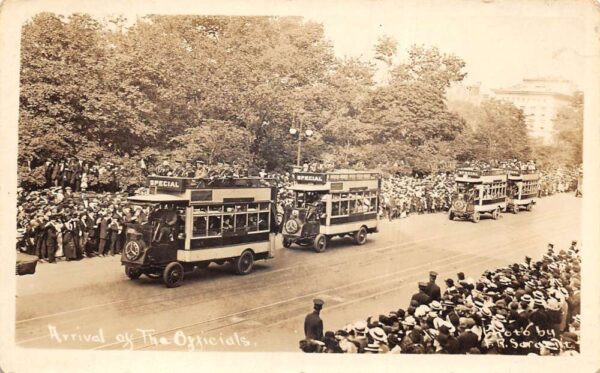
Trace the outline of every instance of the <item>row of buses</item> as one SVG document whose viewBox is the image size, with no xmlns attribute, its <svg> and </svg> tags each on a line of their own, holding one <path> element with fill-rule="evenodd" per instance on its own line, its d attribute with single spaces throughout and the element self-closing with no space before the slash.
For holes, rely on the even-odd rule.
<svg viewBox="0 0 600 373">
<path fill-rule="evenodd" d="M 250 273 L 256 260 L 273 258 L 276 234 L 281 233 L 283 237 L 283 245 L 288 248 L 293 244 L 312 247 L 316 252 L 324 252 L 331 238 L 351 236 L 357 245 L 365 244 L 368 233 L 377 232 L 380 181 L 379 174 L 367 172 L 340 171 L 328 173 L 295 173 L 295 183 L 292 189 L 294 197 L 293 205 L 285 211 L 281 224 L 277 224 L 276 196 L 277 190 L 270 181 L 257 178 L 218 179 L 210 180 L 176 177 L 150 176 L 149 181 L 149 194 L 129 197 L 131 203 L 149 207 L 151 211 L 147 221 L 127 224 L 126 239 L 121 259 L 125 272 L 130 279 L 137 279 L 142 275 L 152 278 L 162 278 L 167 287 L 180 286 L 185 273 L 197 268 L 205 268 L 212 263 L 220 264 L 231 263 L 236 273 L 242 275 Z"/>
<path fill-rule="evenodd" d="M 129 197 L 130 202 L 150 209 L 147 221 L 128 223 L 126 229 L 126 240 L 121 259 L 128 277 L 135 280 L 144 275 L 151 278 L 161 278 L 167 287 L 177 287 L 182 283 L 185 273 L 215 263 L 220 265 L 230 263 L 237 274 L 244 275 L 251 272 L 255 261 L 273 258 L 277 234 L 281 234 L 284 248 L 294 245 L 313 248 L 317 253 L 325 251 L 331 239 L 338 237 L 351 237 L 356 246 L 365 244 L 368 234 L 377 232 L 381 179 L 377 172 L 339 171 L 324 173 L 294 172 L 293 205 L 285 209 L 280 225 L 277 220 L 277 189 L 270 180 L 254 178 L 217 179 L 211 180 L 179 177 L 149 176 L 149 194 Z M 456 176 L 456 191 L 449 214 L 450 218 L 467 218 L 478 222 L 482 213 L 491 213 L 496 220 L 501 210 L 517 212 L 523 207 L 530 210 L 537 195 L 537 174 L 526 172 L 508 172 L 501 170 L 480 171 L 469 169 L 459 169 Z"/>
<path fill-rule="evenodd" d="M 453 196 L 449 213 L 449 219 L 453 220 L 456 218 L 469 219 L 476 223 L 480 221 L 482 214 L 489 214 L 494 219 L 498 219 L 501 212 L 511 212 L 516 214 L 522 209 L 531 211 L 539 192 L 539 173 L 534 170 L 518 170 L 490 169 L 484 170 L 472 168 L 459 168 L 456 172 L 456 190 Z"/>
</svg>

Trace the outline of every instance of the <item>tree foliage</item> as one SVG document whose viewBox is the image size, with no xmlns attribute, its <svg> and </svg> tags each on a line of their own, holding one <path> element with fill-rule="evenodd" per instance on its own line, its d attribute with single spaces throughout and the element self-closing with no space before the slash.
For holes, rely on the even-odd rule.
<svg viewBox="0 0 600 373">
<path fill-rule="evenodd" d="M 445 97 L 446 87 L 465 78 L 465 63 L 459 57 L 443 53 L 436 48 L 413 46 L 402 54 L 393 38 L 381 37 L 375 46 L 375 59 L 336 58 L 320 24 L 292 17 L 149 16 L 130 24 L 117 17 L 101 21 L 79 13 L 66 17 L 42 12 L 25 24 L 22 31 L 19 145 L 20 179 L 34 186 L 39 178 L 35 167 L 46 159 L 76 156 L 91 160 L 105 160 L 122 167 L 121 175 L 134 185 L 143 178 L 136 165 L 143 158 L 155 161 L 168 157 L 184 160 L 202 159 L 207 162 L 234 161 L 272 170 L 284 170 L 295 162 L 298 138 L 290 135 L 289 128 L 311 129 L 316 134 L 302 142 L 303 159 L 337 159 L 351 167 L 385 167 L 402 171 L 435 171 L 458 158 L 526 155 L 528 150 L 522 126 L 522 114 L 512 107 L 494 101 L 477 108 L 477 116 L 464 118 L 449 109 Z M 577 115 L 565 111 L 556 119 L 565 125 L 559 134 L 562 142 L 576 144 L 578 135 L 571 125 Z M 375 78 L 378 61 L 385 63 L 390 78 L 380 83 Z M 35 168 L 22 167 L 30 160 Z"/>
</svg>

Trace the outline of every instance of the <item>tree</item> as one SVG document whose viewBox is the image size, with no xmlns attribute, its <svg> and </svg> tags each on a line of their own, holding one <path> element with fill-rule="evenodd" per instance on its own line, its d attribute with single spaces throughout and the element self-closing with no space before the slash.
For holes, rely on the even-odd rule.
<svg viewBox="0 0 600 373">
<path fill-rule="evenodd" d="M 208 120 L 200 126 L 188 128 L 183 135 L 176 137 L 172 141 L 177 147 L 173 154 L 175 158 L 184 161 L 192 159 L 197 160 L 204 160 L 208 165 L 212 165 L 217 161 L 224 161 L 231 162 L 236 161 L 243 164 L 251 159 L 249 150 L 251 137 L 248 131 L 229 122 L 214 120 Z"/>
<path fill-rule="evenodd" d="M 511 103 L 505 101 L 501 101 L 490 99 L 482 102 L 480 107 L 481 113 L 481 122 L 477 124 L 476 128 L 472 136 L 472 142 L 469 146 L 473 147 L 473 155 L 476 159 L 487 160 L 521 159 L 522 160 L 530 158 L 531 152 L 531 147 L 523 112 Z"/>
<path fill-rule="evenodd" d="M 393 80 L 404 82 L 418 81 L 428 85 L 440 92 L 444 92 L 453 82 L 460 82 L 465 78 L 466 73 L 462 71 L 466 65 L 464 61 L 455 55 L 449 54 L 442 54 L 437 47 L 427 48 L 423 46 L 413 45 L 408 51 L 408 56 L 407 61 L 395 67 L 392 72 Z"/>
<path fill-rule="evenodd" d="M 387 65 L 387 66 L 391 66 L 393 62 L 393 59 L 397 52 L 397 41 L 392 37 L 385 35 L 378 38 L 377 44 L 375 46 L 375 59 L 381 61 Z"/>
<path fill-rule="evenodd" d="M 554 119 L 554 128 L 556 133 L 555 140 L 555 146 L 557 151 L 563 155 L 564 159 L 564 163 L 573 166 L 579 166 L 583 161 L 583 155 L 582 151 L 583 141 L 583 94 L 579 92 L 574 95 L 570 105 L 559 110 Z"/>
</svg>

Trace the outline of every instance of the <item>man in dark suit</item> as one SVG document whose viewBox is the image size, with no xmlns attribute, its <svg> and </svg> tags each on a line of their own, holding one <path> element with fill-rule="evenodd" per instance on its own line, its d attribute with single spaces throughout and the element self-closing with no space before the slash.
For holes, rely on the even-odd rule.
<svg viewBox="0 0 600 373">
<path fill-rule="evenodd" d="M 107 241 L 109 237 L 109 231 L 108 233 L 109 226 L 109 222 L 105 212 L 101 212 L 101 218 L 99 218 L 99 243 L 98 250 L 99 256 L 106 256 L 105 250 L 106 252 Z"/>
<path fill-rule="evenodd" d="M 429 282 L 427 285 L 426 293 L 428 294 L 431 299 L 431 300 L 435 300 L 440 301 L 441 299 L 441 292 L 439 287 L 435 282 L 436 279 L 438 274 L 434 271 L 430 271 L 429 275 L 430 277 Z"/>
<path fill-rule="evenodd" d="M 411 299 L 412 302 L 412 300 L 416 301 L 419 305 L 426 305 L 430 303 L 431 299 L 427 293 L 426 292 L 427 287 L 427 283 L 423 282 L 419 282 L 418 284 L 419 292 L 413 295 Z"/>
<path fill-rule="evenodd" d="M 49 221 L 45 228 L 46 235 L 45 236 L 46 240 L 45 243 L 46 252 L 48 258 L 48 263 L 55 263 L 55 255 L 57 248 L 58 244 L 57 242 L 58 234 L 57 230 L 55 226 L 56 221 L 54 216 L 52 216 Z M 42 255 L 45 257 L 46 255 Z"/>
<path fill-rule="evenodd" d="M 323 323 L 319 315 L 324 303 L 321 299 L 313 299 L 314 307 L 313 312 L 307 315 L 305 319 L 304 326 L 304 330 L 306 339 L 323 340 Z"/>
</svg>

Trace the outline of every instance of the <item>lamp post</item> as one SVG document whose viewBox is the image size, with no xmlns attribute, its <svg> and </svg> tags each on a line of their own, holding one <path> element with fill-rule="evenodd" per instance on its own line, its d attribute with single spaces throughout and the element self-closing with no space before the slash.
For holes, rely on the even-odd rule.
<svg viewBox="0 0 600 373">
<path fill-rule="evenodd" d="M 313 135 L 313 131 L 309 129 L 307 129 L 303 131 L 303 124 L 301 119 L 299 129 L 293 128 L 295 127 L 290 128 L 289 133 L 293 136 L 298 136 L 297 155 L 297 161 L 296 166 L 300 166 L 301 155 L 301 151 L 302 137 L 309 138 Z"/>
</svg>

